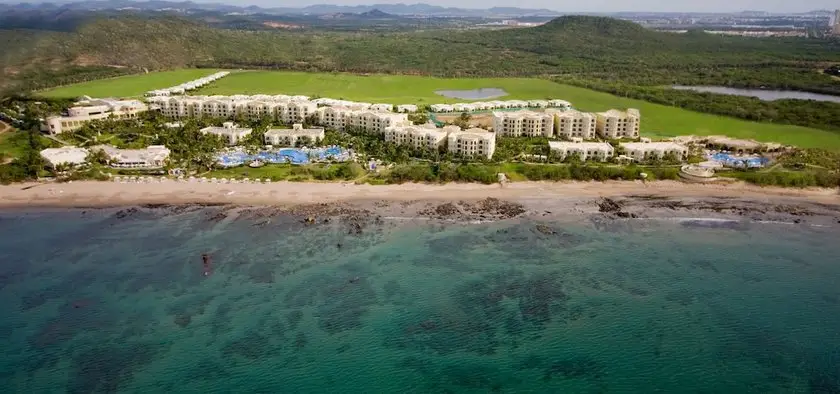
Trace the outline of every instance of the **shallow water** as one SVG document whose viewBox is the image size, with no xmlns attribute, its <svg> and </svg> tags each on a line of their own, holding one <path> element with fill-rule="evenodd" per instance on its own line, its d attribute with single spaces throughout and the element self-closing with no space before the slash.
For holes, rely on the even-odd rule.
<svg viewBox="0 0 840 394">
<path fill-rule="evenodd" d="M 688 90 L 720 94 L 754 97 L 764 101 L 773 101 L 787 99 L 809 100 L 835 102 L 840 103 L 840 96 L 836 96 L 806 92 L 785 90 L 746 89 L 735 88 L 716 86 L 684 86 L 676 85 L 671 88 L 681 90 Z"/>
<path fill-rule="evenodd" d="M 838 229 L 751 223 L 733 228 L 704 228 L 677 222 L 634 221 L 600 222 L 542 222 L 558 233 L 547 235 L 528 220 L 464 225 L 388 221 L 352 236 L 340 222 L 308 227 L 282 216 L 266 221 L 212 221 L 212 209 L 161 218 L 141 212 L 118 220 L 108 211 L 1 214 L 0 224 L 0 383 L 6 392 L 241 392 L 324 393 L 460 392 L 472 393 L 647 392 L 837 392 L 840 388 L 840 308 Z M 200 254 L 212 252 L 214 274 L 203 277 Z"/>
<path fill-rule="evenodd" d="M 498 88 L 477 88 L 479 89 L 465 90 L 439 90 L 434 92 L 437 94 L 445 97 L 469 100 L 476 100 L 497 98 L 509 95 L 505 90 Z"/>
</svg>

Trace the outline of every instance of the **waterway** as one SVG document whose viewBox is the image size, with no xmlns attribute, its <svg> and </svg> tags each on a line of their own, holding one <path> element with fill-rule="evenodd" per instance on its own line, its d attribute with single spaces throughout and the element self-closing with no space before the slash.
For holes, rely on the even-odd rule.
<svg viewBox="0 0 840 394">
<path fill-rule="evenodd" d="M 499 88 L 477 88 L 479 89 L 465 90 L 439 90 L 434 92 L 437 94 L 445 97 L 469 100 L 474 100 L 498 98 L 509 94 L 504 90 Z"/>
<path fill-rule="evenodd" d="M 671 88 L 679 90 L 690 90 L 698 92 L 703 92 L 750 97 L 755 97 L 764 101 L 773 101 L 786 99 L 809 100 L 832 102 L 840 103 L 840 96 L 829 95 L 798 91 L 786 90 L 745 89 L 717 86 L 687 86 L 675 85 Z"/>
</svg>

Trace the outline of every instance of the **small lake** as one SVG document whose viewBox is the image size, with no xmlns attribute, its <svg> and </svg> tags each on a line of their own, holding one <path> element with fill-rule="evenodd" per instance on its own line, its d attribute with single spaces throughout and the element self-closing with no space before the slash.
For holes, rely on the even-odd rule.
<svg viewBox="0 0 840 394">
<path fill-rule="evenodd" d="M 498 88 L 478 88 L 480 89 L 464 90 L 441 90 L 435 91 L 436 94 L 450 98 L 455 98 L 459 99 L 472 100 L 489 99 L 501 97 L 508 95 L 508 94 L 505 90 Z"/>
<path fill-rule="evenodd" d="M 686 86 L 676 85 L 671 88 L 679 90 L 690 90 L 698 92 L 704 92 L 720 94 L 754 97 L 764 101 L 772 101 L 786 99 L 811 100 L 833 102 L 840 103 L 840 96 L 836 96 L 806 92 L 785 90 L 746 89 L 715 86 Z"/>
</svg>

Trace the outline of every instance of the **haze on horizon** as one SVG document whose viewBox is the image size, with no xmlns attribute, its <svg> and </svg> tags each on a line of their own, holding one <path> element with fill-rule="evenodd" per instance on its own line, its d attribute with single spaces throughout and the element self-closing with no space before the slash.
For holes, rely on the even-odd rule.
<svg viewBox="0 0 840 394">
<path fill-rule="evenodd" d="M 626 1 L 612 0 L 591 0 L 584 2 L 565 0 L 519 0 L 515 2 L 502 0 L 457 0 L 453 1 L 441 0 L 398 1 L 376 0 L 304 0 L 300 1 L 252 0 L 188 0 L 197 3 L 217 3 L 241 6 L 254 5 L 267 8 L 278 7 L 300 8 L 312 5 L 321 4 L 349 6 L 380 4 L 412 4 L 421 3 L 446 7 L 481 9 L 496 7 L 539 8 L 562 12 L 597 12 L 601 13 L 616 12 L 738 12 L 746 10 L 780 13 L 793 12 L 806 12 L 821 9 L 835 10 L 840 7 L 840 0 L 812 0 L 805 2 L 795 2 L 779 0 L 731 0 L 679 1 L 664 2 L 657 0 L 638 0 L 629 5 Z M 0 0 L 0 3 L 39 3 L 50 2 L 58 4 L 76 2 L 80 0 Z M 185 0 L 166 0 L 176 2 Z"/>
</svg>

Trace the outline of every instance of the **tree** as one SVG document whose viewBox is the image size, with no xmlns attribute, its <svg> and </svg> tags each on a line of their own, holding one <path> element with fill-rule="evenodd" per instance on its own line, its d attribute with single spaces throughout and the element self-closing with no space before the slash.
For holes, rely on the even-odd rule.
<svg viewBox="0 0 840 394">
<path fill-rule="evenodd" d="M 86 158 L 86 162 L 90 164 L 109 165 L 111 160 L 110 156 L 102 149 L 93 149 L 89 151 L 89 152 Z"/>
</svg>

